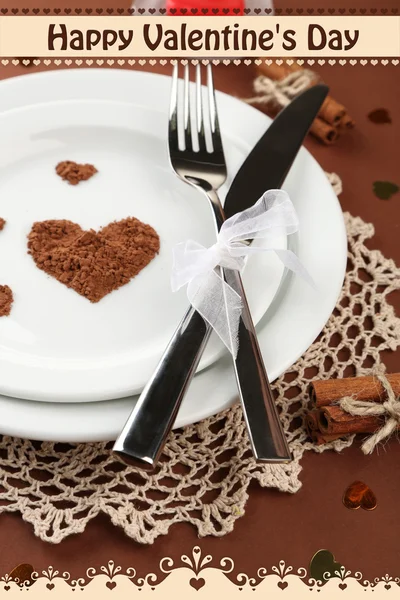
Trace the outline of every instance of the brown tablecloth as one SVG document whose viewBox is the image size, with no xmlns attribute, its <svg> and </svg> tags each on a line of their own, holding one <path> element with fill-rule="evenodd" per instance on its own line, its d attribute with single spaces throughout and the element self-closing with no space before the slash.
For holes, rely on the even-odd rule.
<svg viewBox="0 0 400 600">
<path fill-rule="evenodd" d="M 111 559 L 123 567 L 134 566 L 140 576 L 157 567 L 159 560 L 168 555 L 177 559 L 184 553 L 189 553 L 194 545 L 200 545 L 204 553 L 211 553 L 216 560 L 228 555 L 236 562 L 236 567 L 250 575 L 262 566 L 270 567 L 282 559 L 294 566 L 307 566 L 314 553 L 321 548 L 329 549 L 340 563 L 353 571 L 360 571 L 369 578 L 387 573 L 397 575 L 400 553 L 398 538 L 398 516 L 400 443 L 393 439 L 383 449 L 369 457 L 363 456 L 357 444 L 339 455 L 331 452 L 320 454 L 308 453 L 303 460 L 302 489 L 294 496 L 252 486 L 245 515 L 237 521 L 234 532 L 222 538 L 198 539 L 191 525 L 175 525 L 168 535 L 158 538 L 152 546 L 139 546 L 111 524 L 106 517 L 100 517 L 91 522 L 84 533 L 68 539 L 54 547 L 35 538 L 31 526 L 23 522 L 19 514 L 5 514 L 0 517 L 0 575 L 22 562 L 28 562 L 38 571 L 51 565 L 70 572 L 72 577 L 82 576 L 89 566 L 99 566 Z M 400 87 L 399 68 L 392 65 L 323 66 L 316 69 L 331 89 L 332 95 L 346 105 L 357 124 L 356 129 L 346 135 L 333 147 L 326 147 L 309 138 L 306 145 L 326 171 L 339 173 L 343 181 L 344 192 L 340 197 L 343 209 L 374 224 L 376 231 L 373 246 L 400 264 L 400 198 L 398 194 L 388 201 L 380 200 L 373 194 L 372 183 L 376 180 L 386 180 L 400 183 L 398 148 L 400 117 L 398 102 Z M 250 97 L 254 67 L 231 66 L 215 69 L 216 88 L 240 97 Z M 378 497 L 378 508 L 372 512 L 347 510 L 342 503 L 342 495 L 346 487 L 357 478 L 367 482 Z M 12 7 L 76 7 L 82 3 L 64 0 L 12 2 Z M 398 0 L 374 2 L 370 0 L 347 0 L 340 5 L 358 8 L 363 7 L 398 8 Z M 366 117 L 375 108 L 387 108 L 394 121 L 389 125 L 376 125 Z M 275 2 L 282 7 L 325 8 L 325 0 L 299 0 L 295 3 Z M 0 77 L 5 78 L 36 70 L 20 67 L 0 67 Z M 400 371 L 399 354 L 389 353 L 384 358 L 389 371 Z M 114 3 L 102 0 L 86 0 L 84 7 L 107 7 Z M 400 299 L 398 294 L 391 301 L 399 309 Z"/>
</svg>

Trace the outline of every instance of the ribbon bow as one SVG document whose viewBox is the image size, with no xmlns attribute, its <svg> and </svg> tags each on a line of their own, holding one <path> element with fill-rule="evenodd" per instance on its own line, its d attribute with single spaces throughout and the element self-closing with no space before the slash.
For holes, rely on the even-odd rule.
<svg viewBox="0 0 400 600">
<path fill-rule="evenodd" d="M 270 190 L 263 195 L 254 206 L 227 219 L 223 224 L 217 237 L 217 242 L 208 249 L 196 242 L 191 240 L 176 245 L 173 251 L 173 265 L 171 281 L 173 292 L 187 284 L 187 295 L 190 303 L 213 328 L 232 355 L 236 358 L 238 349 L 238 336 L 239 322 L 242 309 L 242 301 L 240 296 L 223 278 L 217 266 L 242 272 L 248 256 L 256 252 L 273 251 L 288 269 L 301 275 L 313 285 L 312 280 L 296 256 L 292 251 L 274 248 L 274 240 L 278 234 L 294 234 L 298 229 L 298 219 L 293 205 L 287 193 L 281 190 Z M 262 247 L 248 245 L 244 240 L 253 240 L 261 238 L 266 241 Z"/>
</svg>

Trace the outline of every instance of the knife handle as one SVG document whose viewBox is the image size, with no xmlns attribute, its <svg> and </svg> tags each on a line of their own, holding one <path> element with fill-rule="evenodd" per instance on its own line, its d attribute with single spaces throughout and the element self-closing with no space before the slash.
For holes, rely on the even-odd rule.
<svg viewBox="0 0 400 600">
<path fill-rule="evenodd" d="M 113 449 L 125 462 L 142 468 L 153 469 L 158 460 L 167 437 L 173 426 L 179 408 L 196 370 L 212 330 L 197 311 L 190 307 L 174 334 L 151 378 L 143 390 L 130 416 L 116 442 Z"/>
<path fill-rule="evenodd" d="M 226 281 L 240 296 L 242 301 L 242 311 L 239 325 L 238 338 L 239 342 L 237 355 L 233 362 L 242 407 L 253 455 L 257 461 L 267 463 L 283 463 L 292 461 L 292 456 L 280 420 L 264 364 L 257 337 L 244 289 L 242 280 L 239 271 L 224 269 L 223 273 Z"/>
</svg>

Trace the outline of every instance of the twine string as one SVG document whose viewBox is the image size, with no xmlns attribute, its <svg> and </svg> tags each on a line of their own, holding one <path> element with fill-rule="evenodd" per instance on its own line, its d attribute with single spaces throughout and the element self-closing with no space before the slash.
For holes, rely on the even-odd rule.
<svg viewBox="0 0 400 600">
<path fill-rule="evenodd" d="M 264 76 L 258 76 L 253 83 L 257 96 L 244 100 L 250 104 L 267 104 L 274 102 L 283 108 L 289 104 L 293 98 L 311 86 L 317 79 L 315 74 L 309 70 L 305 69 L 289 73 L 286 77 L 281 80 L 276 81 Z"/>
<path fill-rule="evenodd" d="M 387 399 L 382 403 L 355 400 L 353 397 L 346 397 L 341 400 L 339 404 L 344 411 L 353 416 L 376 416 L 385 418 L 383 425 L 363 443 L 362 450 L 364 454 L 371 454 L 377 445 L 385 439 L 391 436 L 397 429 L 400 423 L 400 397 L 396 396 L 386 376 L 380 374 L 375 376 L 381 383 L 387 395 Z"/>
</svg>

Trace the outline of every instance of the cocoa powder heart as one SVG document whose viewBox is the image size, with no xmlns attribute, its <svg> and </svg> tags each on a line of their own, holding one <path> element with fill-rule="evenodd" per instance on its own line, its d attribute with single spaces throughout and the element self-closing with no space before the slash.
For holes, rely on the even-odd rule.
<svg viewBox="0 0 400 600">
<path fill-rule="evenodd" d="M 133 217 L 129 217 L 121 221 L 110 223 L 98 232 L 91 230 L 83 231 L 79 225 L 67 220 L 50 220 L 34 223 L 28 237 L 28 253 L 32 255 L 37 267 L 94 303 L 100 301 L 104 296 L 126 284 L 151 262 L 159 251 L 160 241 L 156 231 L 150 226 Z"/>
</svg>

